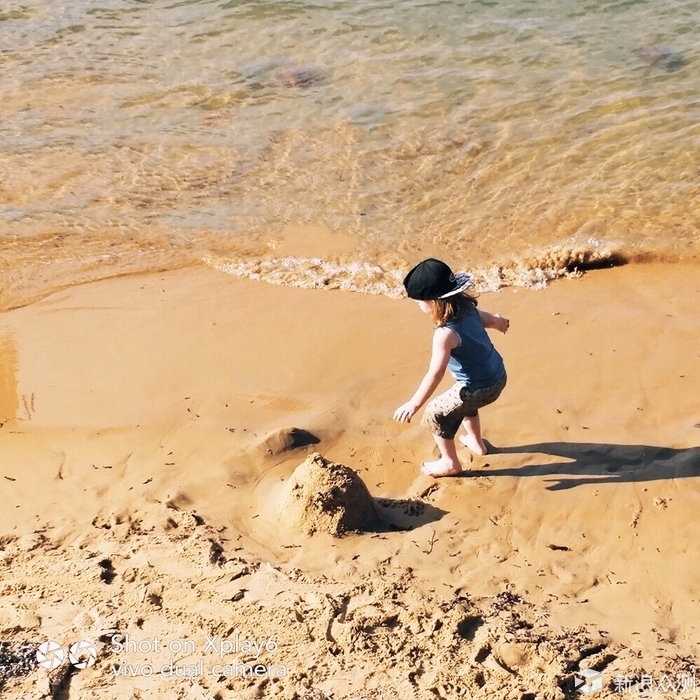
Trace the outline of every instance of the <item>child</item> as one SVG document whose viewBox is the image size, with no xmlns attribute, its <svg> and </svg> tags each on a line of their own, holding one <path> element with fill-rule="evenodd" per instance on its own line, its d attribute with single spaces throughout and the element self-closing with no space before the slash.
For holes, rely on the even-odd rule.
<svg viewBox="0 0 700 700">
<path fill-rule="evenodd" d="M 472 278 L 464 273 L 454 274 L 444 262 L 430 258 L 416 265 L 403 280 L 408 297 L 415 300 L 422 311 L 430 315 L 435 325 L 429 369 L 412 398 L 394 411 L 394 421 L 409 422 L 418 409 L 428 400 L 444 376 L 445 369 L 449 369 L 456 381 L 452 387 L 429 403 L 424 413 L 422 425 L 430 429 L 441 455 L 439 460 L 422 463 L 422 472 L 435 477 L 459 474 L 463 470 L 456 452 L 454 439 L 460 424 L 464 424 L 466 434 L 459 440 L 476 455 L 486 455 L 487 449 L 482 439 L 478 409 L 495 401 L 505 386 L 507 379 L 503 360 L 492 344 L 484 328 L 493 328 L 504 333 L 509 329 L 509 319 L 477 309 L 477 299 L 463 291 L 472 284 Z"/>
</svg>

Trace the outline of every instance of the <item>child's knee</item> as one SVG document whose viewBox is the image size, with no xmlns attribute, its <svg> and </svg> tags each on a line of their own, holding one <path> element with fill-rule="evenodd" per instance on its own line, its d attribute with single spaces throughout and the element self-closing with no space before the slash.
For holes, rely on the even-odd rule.
<svg viewBox="0 0 700 700">
<path fill-rule="evenodd" d="M 461 418 L 442 414 L 426 409 L 423 415 L 421 422 L 422 427 L 426 428 L 433 434 L 443 438 L 453 440 L 459 428 L 461 422 Z"/>
<path fill-rule="evenodd" d="M 432 410 L 431 404 L 428 404 L 423 414 L 421 421 L 421 426 L 425 428 L 431 432 L 437 434 L 439 431 L 439 425 L 437 419 L 436 414 L 434 410 Z"/>
</svg>

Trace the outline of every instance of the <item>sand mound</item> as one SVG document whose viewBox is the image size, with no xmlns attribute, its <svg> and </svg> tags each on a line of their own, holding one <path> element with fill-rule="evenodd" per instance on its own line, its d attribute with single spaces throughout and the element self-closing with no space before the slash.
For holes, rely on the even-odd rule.
<svg viewBox="0 0 700 700">
<path fill-rule="evenodd" d="M 319 443 L 320 439 L 309 431 L 294 427 L 274 430 L 265 435 L 260 446 L 264 453 L 276 456 L 284 452 L 302 447 Z"/>
<path fill-rule="evenodd" d="M 282 499 L 280 519 L 288 526 L 309 535 L 319 532 L 325 532 L 335 536 L 340 536 L 350 531 L 369 531 L 379 526 L 379 517 L 376 505 L 362 479 L 349 467 L 328 461 L 318 453 L 313 453 L 294 471 L 285 487 Z"/>
</svg>

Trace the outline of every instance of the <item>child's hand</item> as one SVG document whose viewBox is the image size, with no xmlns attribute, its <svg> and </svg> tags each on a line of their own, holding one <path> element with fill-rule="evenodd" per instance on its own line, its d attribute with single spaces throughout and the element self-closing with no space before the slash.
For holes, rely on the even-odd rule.
<svg viewBox="0 0 700 700">
<path fill-rule="evenodd" d="M 508 318 L 502 317 L 497 313 L 494 318 L 495 318 L 494 324 L 494 328 L 505 334 L 509 328 L 510 322 Z"/>
<path fill-rule="evenodd" d="M 410 402 L 407 402 L 398 408 L 397 408 L 393 416 L 393 419 L 398 422 L 409 422 L 418 409 L 419 408 Z"/>
</svg>

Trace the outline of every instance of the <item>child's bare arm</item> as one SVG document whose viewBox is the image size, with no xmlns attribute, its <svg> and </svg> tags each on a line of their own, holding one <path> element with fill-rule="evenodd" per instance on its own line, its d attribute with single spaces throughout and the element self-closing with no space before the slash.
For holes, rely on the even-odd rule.
<svg viewBox="0 0 700 700">
<path fill-rule="evenodd" d="M 397 422 L 409 422 L 413 416 L 430 397 L 439 384 L 443 377 L 450 357 L 450 352 L 457 344 L 458 338 L 454 332 L 445 328 L 439 328 L 434 334 L 431 360 L 429 367 L 418 388 L 411 399 L 396 410 L 393 417 Z"/>
<path fill-rule="evenodd" d="M 486 311 L 477 308 L 480 317 L 485 328 L 492 328 L 504 333 L 508 330 L 510 323 L 509 319 L 503 317 L 498 314 L 494 315 Z"/>
</svg>

